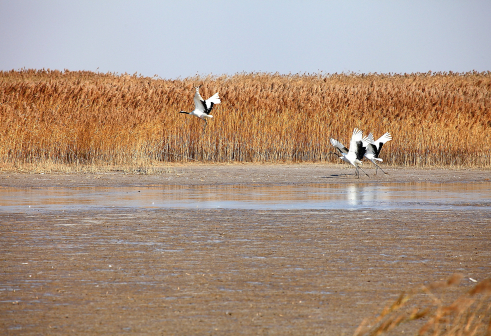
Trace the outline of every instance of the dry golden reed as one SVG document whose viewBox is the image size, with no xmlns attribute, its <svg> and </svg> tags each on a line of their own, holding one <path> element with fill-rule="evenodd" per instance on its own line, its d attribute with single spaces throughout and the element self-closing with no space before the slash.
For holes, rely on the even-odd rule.
<svg viewBox="0 0 491 336">
<path fill-rule="evenodd" d="M 389 130 L 394 138 L 384 148 L 381 156 L 388 165 L 417 166 L 491 167 L 491 72 L 392 74 L 308 74 L 286 75 L 263 73 L 245 73 L 228 76 L 214 76 L 167 80 L 131 75 L 105 74 L 81 71 L 20 70 L 0 72 L 0 164 L 14 166 L 50 162 L 54 164 L 113 165 L 159 162 L 337 162 L 337 157 L 328 154 L 334 150 L 328 141 L 331 136 L 348 145 L 354 127 L 361 128 L 365 133 L 372 132 L 376 138 Z M 201 94 L 205 99 L 218 91 L 223 103 L 216 106 L 205 130 L 201 119 L 177 113 L 194 110 L 194 87 L 202 83 Z"/>
<path fill-rule="evenodd" d="M 379 315 L 371 319 L 365 319 L 355 332 L 353 336 L 401 335 L 401 325 L 408 326 L 414 321 L 422 322 L 418 327 L 409 328 L 413 335 L 444 336 L 491 336 L 491 279 L 483 280 L 466 293 L 445 304 L 445 296 L 449 296 L 450 287 L 457 285 L 462 280 L 462 275 L 455 274 L 446 281 L 433 283 L 402 294 L 396 301 L 385 307 Z"/>
</svg>

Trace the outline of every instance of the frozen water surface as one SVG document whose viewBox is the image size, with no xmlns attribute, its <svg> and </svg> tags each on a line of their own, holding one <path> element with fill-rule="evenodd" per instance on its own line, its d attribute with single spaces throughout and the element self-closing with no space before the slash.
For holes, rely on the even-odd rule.
<svg viewBox="0 0 491 336">
<path fill-rule="evenodd" d="M 78 210 L 102 208 L 202 208 L 211 209 L 215 208 L 271 210 L 288 209 L 359 209 L 366 208 L 383 210 L 398 209 L 438 209 L 484 207 L 491 207 L 491 183 L 440 183 L 420 182 L 416 183 L 399 183 L 305 184 L 283 185 L 227 185 L 187 186 L 170 185 L 150 187 L 128 187 L 32 188 L 28 189 L 16 188 L 0 188 L 0 212 L 22 212 L 36 210 L 48 211 L 53 210 Z"/>
</svg>

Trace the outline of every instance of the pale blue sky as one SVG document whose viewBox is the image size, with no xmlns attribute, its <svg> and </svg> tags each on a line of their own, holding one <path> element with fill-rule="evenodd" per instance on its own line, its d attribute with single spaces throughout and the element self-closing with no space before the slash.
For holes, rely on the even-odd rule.
<svg viewBox="0 0 491 336">
<path fill-rule="evenodd" d="M 183 78 L 197 74 L 208 75 L 233 74 L 239 72 L 322 73 L 347 72 L 369 73 L 447 71 L 463 72 L 473 70 L 482 71 L 491 70 L 491 1 L 434 1 L 428 0 L 392 1 L 229 1 L 146 1 L 0 0 L 0 70 L 27 68 L 45 68 L 140 74 L 147 76 L 157 75 L 163 78 Z"/>
</svg>

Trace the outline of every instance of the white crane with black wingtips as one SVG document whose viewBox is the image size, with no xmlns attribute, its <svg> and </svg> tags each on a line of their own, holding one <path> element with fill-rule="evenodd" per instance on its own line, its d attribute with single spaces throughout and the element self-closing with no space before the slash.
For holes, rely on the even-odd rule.
<svg viewBox="0 0 491 336">
<path fill-rule="evenodd" d="M 392 140 L 392 135 L 387 131 L 385 134 L 375 141 L 374 141 L 372 132 L 367 137 L 363 139 L 363 144 L 366 148 L 366 152 L 365 152 L 364 156 L 373 163 L 376 167 L 376 175 L 379 168 L 385 174 L 387 174 L 375 161 L 384 162 L 379 156 L 381 150 L 383 145 L 387 142 Z"/>
<path fill-rule="evenodd" d="M 364 142 L 362 131 L 356 128 L 355 127 L 351 138 L 349 150 L 340 142 L 332 138 L 330 140 L 331 144 L 338 150 L 341 155 L 339 158 L 348 163 L 354 166 L 356 170 L 356 175 L 359 179 L 359 168 L 369 177 L 369 175 L 361 168 L 362 162 L 361 161 L 365 154 L 366 149 L 363 145 L 363 140 Z"/>
<path fill-rule="evenodd" d="M 205 121 L 205 127 L 208 118 L 214 118 L 210 114 L 215 104 L 220 104 L 220 99 L 218 93 L 216 93 L 205 101 L 200 95 L 199 90 L 200 86 L 196 87 L 196 92 L 194 96 L 195 109 L 191 112 L 182 111 L 178 112 L 181 113 L 193 115 L 202 119 Z"/>
</svg>

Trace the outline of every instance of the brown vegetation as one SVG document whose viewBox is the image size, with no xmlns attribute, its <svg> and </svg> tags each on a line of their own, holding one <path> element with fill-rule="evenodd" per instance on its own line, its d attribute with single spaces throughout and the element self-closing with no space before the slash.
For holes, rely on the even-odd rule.
<svg viewBox="0 0 491 336">
<path fill-rule="evenodd" d="M 0 164 L 18 166 L 34 163 L 97 165 L 146 164 L 158 162 L 185 162 L 189 161 L 222 162 L 339 162 L 336 157 L 327 154 L 334 150 L 329 143 L 329 137 L 335 137 L 347 145 L 353 128 L 358 127 L 367 133 L 372 131 L 376 138 L 389 130 L 394 139 L 382 151 L 383 164 L 413 166 L 446 166 L 491 167 L 491 73 L 424 73 L 401 75 L 367 74 L 315 74 L 285 75 L 261 73 L 248 73 L 217 77 L 197 77 L 173 80 L 165 80 L 138 76 L 106 74 L 87 72 L 21 70 L 0 73 Z M 223 103 L 216 106 L 205 130 L 201 119 L 177 113 L 194 109 L 193 86 L 203 84 L 201 95 L 206 98 L 218 91 Z"/>
<path fill-rule="evenodd" d="M 472 289 L 449 304 L 444 301 L 445 297 L 449 294 L 444 292 L 439 295 L 435 291 L 443 291 L 460 282 L 462 275 L 455 274 L 445 282 L 438 282 L 404 293 L 393 303 L 385 307 L 379 315 L 372 319 L 365 319 L 355 332 L 354 336 L 373 336 L 387 334 L 391 332 L 396 332 L 399 326 L 412 321 L 423 320 L 424 322 L 416 335 L 451 336 L 464 336 L 491 335 L 491 279 L 483 280 Z"/>
</svg>

